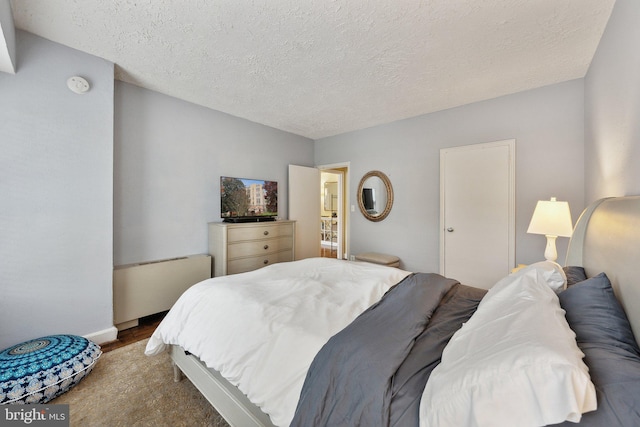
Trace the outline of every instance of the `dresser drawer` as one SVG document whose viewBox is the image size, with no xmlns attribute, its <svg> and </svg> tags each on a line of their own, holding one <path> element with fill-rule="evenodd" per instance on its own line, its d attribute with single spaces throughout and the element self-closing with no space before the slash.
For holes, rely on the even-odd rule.
<svg viewBox="0 0 640 427">
<path fill-rule="evenodd" d="M 286 250 L 281 252 L 255 257 L 234 259 L 229 261 L 227 265 L 227 274 L 233 274 L 246 272 L 280 262 L 293 261 L 293 250 Z"/>
<path fill-rule="evenodd" d="M 230 260 L 240 257 L 257 256 L 255 255 L 269 254 L 280 251 L 293 249 L 292 248 L 293 243 L 291 238 L 286 236 L 278 238 L 272 238 L 263 240 L 238 242 L 236 243 L 230 242 L 228 246 L 228 253 L 227 255 Z"/>
<path fill-rule="evenodd" d="M 286 224 L 284 225 L 260 225 L 231 228 L 228 229 L 228 240 L 230 244 L 237 241 L 253 240 L 286 236 L 292 236 L 293 232 L 293 228 L 291 224 Z"/>
</svg>

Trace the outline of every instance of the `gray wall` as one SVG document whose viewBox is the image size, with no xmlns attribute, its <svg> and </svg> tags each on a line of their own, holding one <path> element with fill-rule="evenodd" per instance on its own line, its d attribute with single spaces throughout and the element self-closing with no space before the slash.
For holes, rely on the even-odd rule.
<svg viewBox="0 0 640 427">
<path fill-rule="evenodd" d="M 0 348 L 49 334 L 70 333 L 84 335 L 112 328 L 112 254 L 113 110 L 113 64 L 106 61 L 23 32 L 16 32 L 17 74 L 0 73 L 0 250 Z M 66 86 L 67 79 L 74 75 L 85 76 L 94 87 L 84 95 L 73 94 Z"/>
<path fill-rule="evenodd" d="M 113 64 L 21 31 L 17 36 L 18 74 L 0 73 L 0 148 L 4 154 L 0 157 L 0 233 L 0 348 L 46 334 L 72 333 L 100 339 L 115 332 L 112 321 L 112 269 L 115 265 L 208 252 L 206 222 L 219 220 L 219 176 L 224 175 L 278 180 L 282 216 L 287 216 L 287 164 L 313 165 L 313 141 L 117 81 L 114 91 Z M 73 94 L 66 86 L 67 78 L 80 74 L 92 83 L 91 91 L 83 95 Z"/>
<path fill-rule="evenodd" d="M 584 206 L 583 151 L 584 132 L 583 83 L 580 79 L 384 125 L 319 140 L 315 143 L 315 160 L 318 165 L 351 161 L 350 194 L 355 195 L 360 178 L 369 170 L 377 169 L 386 173 L 392 182 L 395 196 L 393 208 L 388 218 L 378 223 L 366 221 L 357 209 L 350 214 L 351 253 L 377 251 L 399 255 L 403 268 L 414 271 L 439 271 L 439 149 L 443 148 L 516 138 L 516 262 L 528 264 L 542 259 L 546 241 L 544 236 L 526 234 L 526 230 L 537 201 L 553 196 L 570 203 L 574 223 Z M 565 258 L 568 239 L 558 238 L 559 261 Z M 354 195 L 350 204 L 357 205 Z"/>
<path fill-rule="evenodd" d="M 115 101 L 114 263 L 117 265 L 161 259 L 207 252 L 207 222 L 220 221 L 220 176 L 263 179 L 278 181 L 280 217 L 286 218 L 288 210 L 287 198 L 288 188 L 287 178 L 288 164 L 313 166 L 313 141 L 308 139 L 202 107 L 125 83 L 116 82 Z"/>
<path fill-rule="evenodd" d="M 585 179 L 585 190 L 587 203 L 604 197 L 640 194 L 640 19 L 640 2 L 636 0 L 617 0 L 609 21 L 585 80 L 585 112 L 586 120 L 585 143 L 586 170 Z"/>
</svg>

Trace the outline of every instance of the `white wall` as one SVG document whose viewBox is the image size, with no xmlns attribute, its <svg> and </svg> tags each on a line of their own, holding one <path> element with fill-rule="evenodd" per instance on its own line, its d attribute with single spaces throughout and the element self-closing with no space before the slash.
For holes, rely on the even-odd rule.
<svg viewBox="0 0 640 427">
<path fill-rule="evenodd" d="M 286 219 L 288 210 L 287 197 L 288 187 L 287 178 L 288 164 L 313 166 L 313 144 L 311 140 L 186 102 L 122 82 L 116 82 L 115 99 L 115 173 L 114 196 L 114 261 L 116 265 L 168 258 L 207 252 L 207 222 L 220 221 L 220 176 L 263 179 L 278 181 L 279 215 Z"/>
<path fill-rule="evenodd" d="M 640 10 L 640 2 L 636 0 L 617 0 L 610 18 L 585 80 L 585 114 L 586 118 L 585 145 L 586 168 L 585 181 L 586 201 L 591 202 L 604 197 L 640 194 Z"/>
<path fill-rule="evenodd" d="M 355 195 L 359 180 L 367 171 L 377 169 L 387 174 L 392 182 L 395 197 L 392 211 L 386 220 L 376 223 L 367 221 L 359 212 L 355 198 L 350 201 L 357 208 L 351 215 L 351 250 L 353 254 L 366 251 L 376 251 L 394 254 L 401 258 L 403 268 L 414 271 L 437 272 L 439 267 L 439 149 L 515 138 L 516 142 L 516 262 L 528 264 L 542 259 L 546 241 L 544 236 L 526 234 L 526 230 L 537 201 L 553 196 L 570 202 L 574 223 L 584 206 L 583 147 L 584 136 L 583 83 L 580 79 L 384 125 L 319 140 L 315 144 L 315 164 L 327 164 L 351 161 L 350 194 Z M 558 238 L 559 261 L 565 258 L 568 239 Z"/>
<path fill-rule="evenodd" d="M 112 235 L 113 129 L 113 64 L 106 61 L 23 32 L 16 32 L 16 49 L 18 65 L 17 74 L 0 73 L 0 233 L 0 348 L 49 334 L 70 333 L 82 335 L 112 329 Z M 67 79 L 74 75 L 82 75 L 92 83 L 91 91 L 83 95 L 74 94 L 66 86 Z"/>
<path fill-rule="evenodd" d="M 16 48 L 15 43 L 15 29 L 12 17 L 11 6 L 9 0 L 0 0 L 0 72 L 7 72 L 13 74 L 15 73 L 15 52 Z"/>
</svg>

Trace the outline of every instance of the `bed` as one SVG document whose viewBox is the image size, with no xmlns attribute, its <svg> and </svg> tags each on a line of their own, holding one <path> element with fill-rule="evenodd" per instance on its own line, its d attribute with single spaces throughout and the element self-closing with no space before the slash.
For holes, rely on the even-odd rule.
<svg viewBox="0 0 640 427">
<path fill-rule="evenodd" d="M 487 293 L 433 274 L 415 273 L 372 264 L 318 259 L 278 264 L 254 272 L 212 279 L 194 286 L 175 305 L 149 341 L 147 355 L 169 350 L 178 376 L 183 372 L 232 426 L 319 425 L 533 425 L 573 424 L 598 425 L 604 420 L 625 425 L 625 420 L 640 420 L 640 403 L 634 400 L 640 393 L 640 352 L 636 342 L 640 332 L 640 290 L 637 261 L 640 257 L 640 197 L 606 198 L 588 207 L 579 218 L 570 244 L 565 269 L 539 262 L 503 279 Z M 251 284 L 265 279 L 279 290 L 275 295 L 249 291 Z M 291 265 L 304 284 L 296 285 L 282 279 Z M 237 347 L 260 348 L 253 356 L 233 354 Z M 611 311 L 613 290 L 626 311 Z M 564 290 L 566 278 L 584 274 L 576 284 Z M 207 354 L 208 345 L 223 356 L 220 363 Z M 200 317 L 200 312 L 221 311 L 219 318 Z M 290 298 L 289 288 L 301 286 L 302 294 Z M 245 289 L 242 296 L 226 295 L 233 288 Z M 623 332 L 609 336 L 611 322 Z M 214 297 L 206 297 L 204 289 L 218 288 Z M 251 382 L 262 383 L 262 391 L 252 390 Z M 364 298 L 355 295 L 354 288 L 364 288 Z M 611 375 L 613 362 L 623 375 Z M 237 312 L 245 310 L 255 319 L 246 319 Z M 299 316 L 303 312 L 314 313 L 311 320 Z M 599 318 L 613 319 L 602 328 Z M 611 298 L 602 304 L 592 305 L 599 298 Z M 276 314 L 274 323 L 261 316 Z M 210 332 L 226 321 L 222 331 Z M 234 298 L 240 308 L 230 308 Z M 231 356 L 246 360 L 229 362 Z M 597 316 L 584 319 L 583 313 Z M 340 283 L 334 290 L 330 282 Z M 215 342 L 232 343 L 218 346 Z"/>
</svg>

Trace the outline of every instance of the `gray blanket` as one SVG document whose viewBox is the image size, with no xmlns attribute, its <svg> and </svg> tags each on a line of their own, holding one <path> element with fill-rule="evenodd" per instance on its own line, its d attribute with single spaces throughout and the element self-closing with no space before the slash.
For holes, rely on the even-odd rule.
<svg viewBox="0 0 640 427">
<path fill-rule="evenodd" d="M 418 426 L 419 398 L 430 373 L 439 362 L 442 350 L 452 335 L 474 312 L 484 292 L 467 287 L 438 275 L 418 273 L 409 276 L 393 288 L 377 303 L 363 313 L 341 332 L 332 337 L 316 356 L 308 372 L 291 426 Z"/>
</svg>

